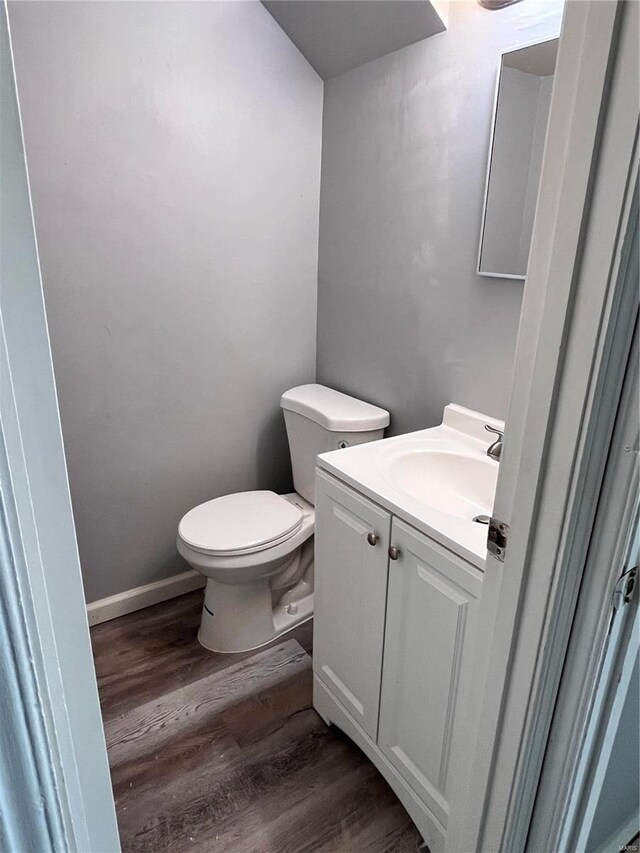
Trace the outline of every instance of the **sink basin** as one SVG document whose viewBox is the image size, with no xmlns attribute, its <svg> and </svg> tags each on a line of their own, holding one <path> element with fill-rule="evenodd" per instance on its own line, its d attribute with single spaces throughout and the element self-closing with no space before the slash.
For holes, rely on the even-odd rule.
<svg viewBox="0 0 640 853">
<path fill-rule="evenodd" d="M 489 423 L 504 429 L 504 422 L 454 404 L 448 404 L 444 409 L 442 425 L 325 453 L 318 456 L 318 467 L 351 486 L 363 495 L 478 568 L 484 571 L 487 551 L 487 525 L 474 522 L 476 516 L 492 516 L 498 476 L 499 463 L 486 455 L 491 442 L 484 426 Z"/>
<path fill-rule="evenodd" d="M 439 511 L 455 517 L 471 521 L 478 515 L 490 515 L 493 507 L 499 465 L 490 459 L 479 456 L 441 450 L 429 450 L 413 448 L 394 453 L 385 460 L 385 475 L 390 483 L 410 497 Z"/>
</svg>

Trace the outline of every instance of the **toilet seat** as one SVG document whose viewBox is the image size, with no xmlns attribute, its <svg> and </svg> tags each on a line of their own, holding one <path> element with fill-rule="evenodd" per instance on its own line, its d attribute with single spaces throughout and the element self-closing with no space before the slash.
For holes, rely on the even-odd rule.
<svg viewBox="0 0 640 853">
<path fill-rule="evenodd" d="M 201 553 L 229 557 L 255 553 L 274 547 L 291 538 L 302 527 L 303 513 L 300 507 L 271 491 L 249 491 L 222 496 L 197 506 L 185 515 L 179 524 L 179 536 L 190 548 Z"/>
</svg>

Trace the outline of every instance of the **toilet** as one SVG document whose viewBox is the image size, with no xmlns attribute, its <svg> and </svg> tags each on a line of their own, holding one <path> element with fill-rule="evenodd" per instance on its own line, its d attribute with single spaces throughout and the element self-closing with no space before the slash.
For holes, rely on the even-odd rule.
<svg viewBox="0 0 640 853">
<path fill-rule="evenodd" d="M 242 492 L 215 498 L 192 509 L 179 521 L 177 549 L 191 566 L 207 578 L 206 589 L 198 640 L 208 650 L 224 653 L 247 651 L 260 647 L 313 616 L 313 548 L 316 457 L 319 453 L 381 439 L 389 422 L 389 412 L 319 384 L 307 384 L 288 390 L 281 398 L 290 450 L 295 492 L 283 496 L 267 490 Z"/>
</svg>

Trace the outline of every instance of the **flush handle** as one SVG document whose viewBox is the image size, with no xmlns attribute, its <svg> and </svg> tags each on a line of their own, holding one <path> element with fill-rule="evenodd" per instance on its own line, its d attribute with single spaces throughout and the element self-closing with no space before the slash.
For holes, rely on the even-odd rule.
<svg viewBox="0 0 640 853">
<path fill-rule="evenodd" d="M 370 531 L 367 535 L 367 541 L 369 545 L 374 546 L 378 543 L 379 539 L 378 535 Z"/>
<path fill-rule="evenodd" d="M 389 547 L 388 551 L 388 555 L 390 559 L 394 561 L 398 559 L 401 553 L 399 549 L 397 547 L 393 545 Z"/>
</svg>

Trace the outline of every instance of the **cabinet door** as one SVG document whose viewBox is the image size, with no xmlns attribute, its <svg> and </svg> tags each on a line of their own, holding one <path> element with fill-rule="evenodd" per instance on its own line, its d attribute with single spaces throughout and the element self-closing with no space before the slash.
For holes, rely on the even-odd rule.
<svg viewBox="0 0 640 853">
<path fill-rule="evenodd" d="M 446 830 L 449 813 L 448 797 L 452 743 L 460 732 L 461 676 L 463 668 L 468 670 L 482 582 L 481 572 L 398 520 L 394 519 L 390 543 L 399 550 L 399 559 L 390 561 L 378 746 Z"/>
<path fill-rule="evenodd" d="M 316 481 L 316 505 L 313 668 L 315 673 L 375 742 L 377 730 L 384 627 L 390 521 L 390 515 L 371 502 L 318 470 Z M 374 545 L 368 541 L 369 533 L 378 538 Z"/>
</svg>

